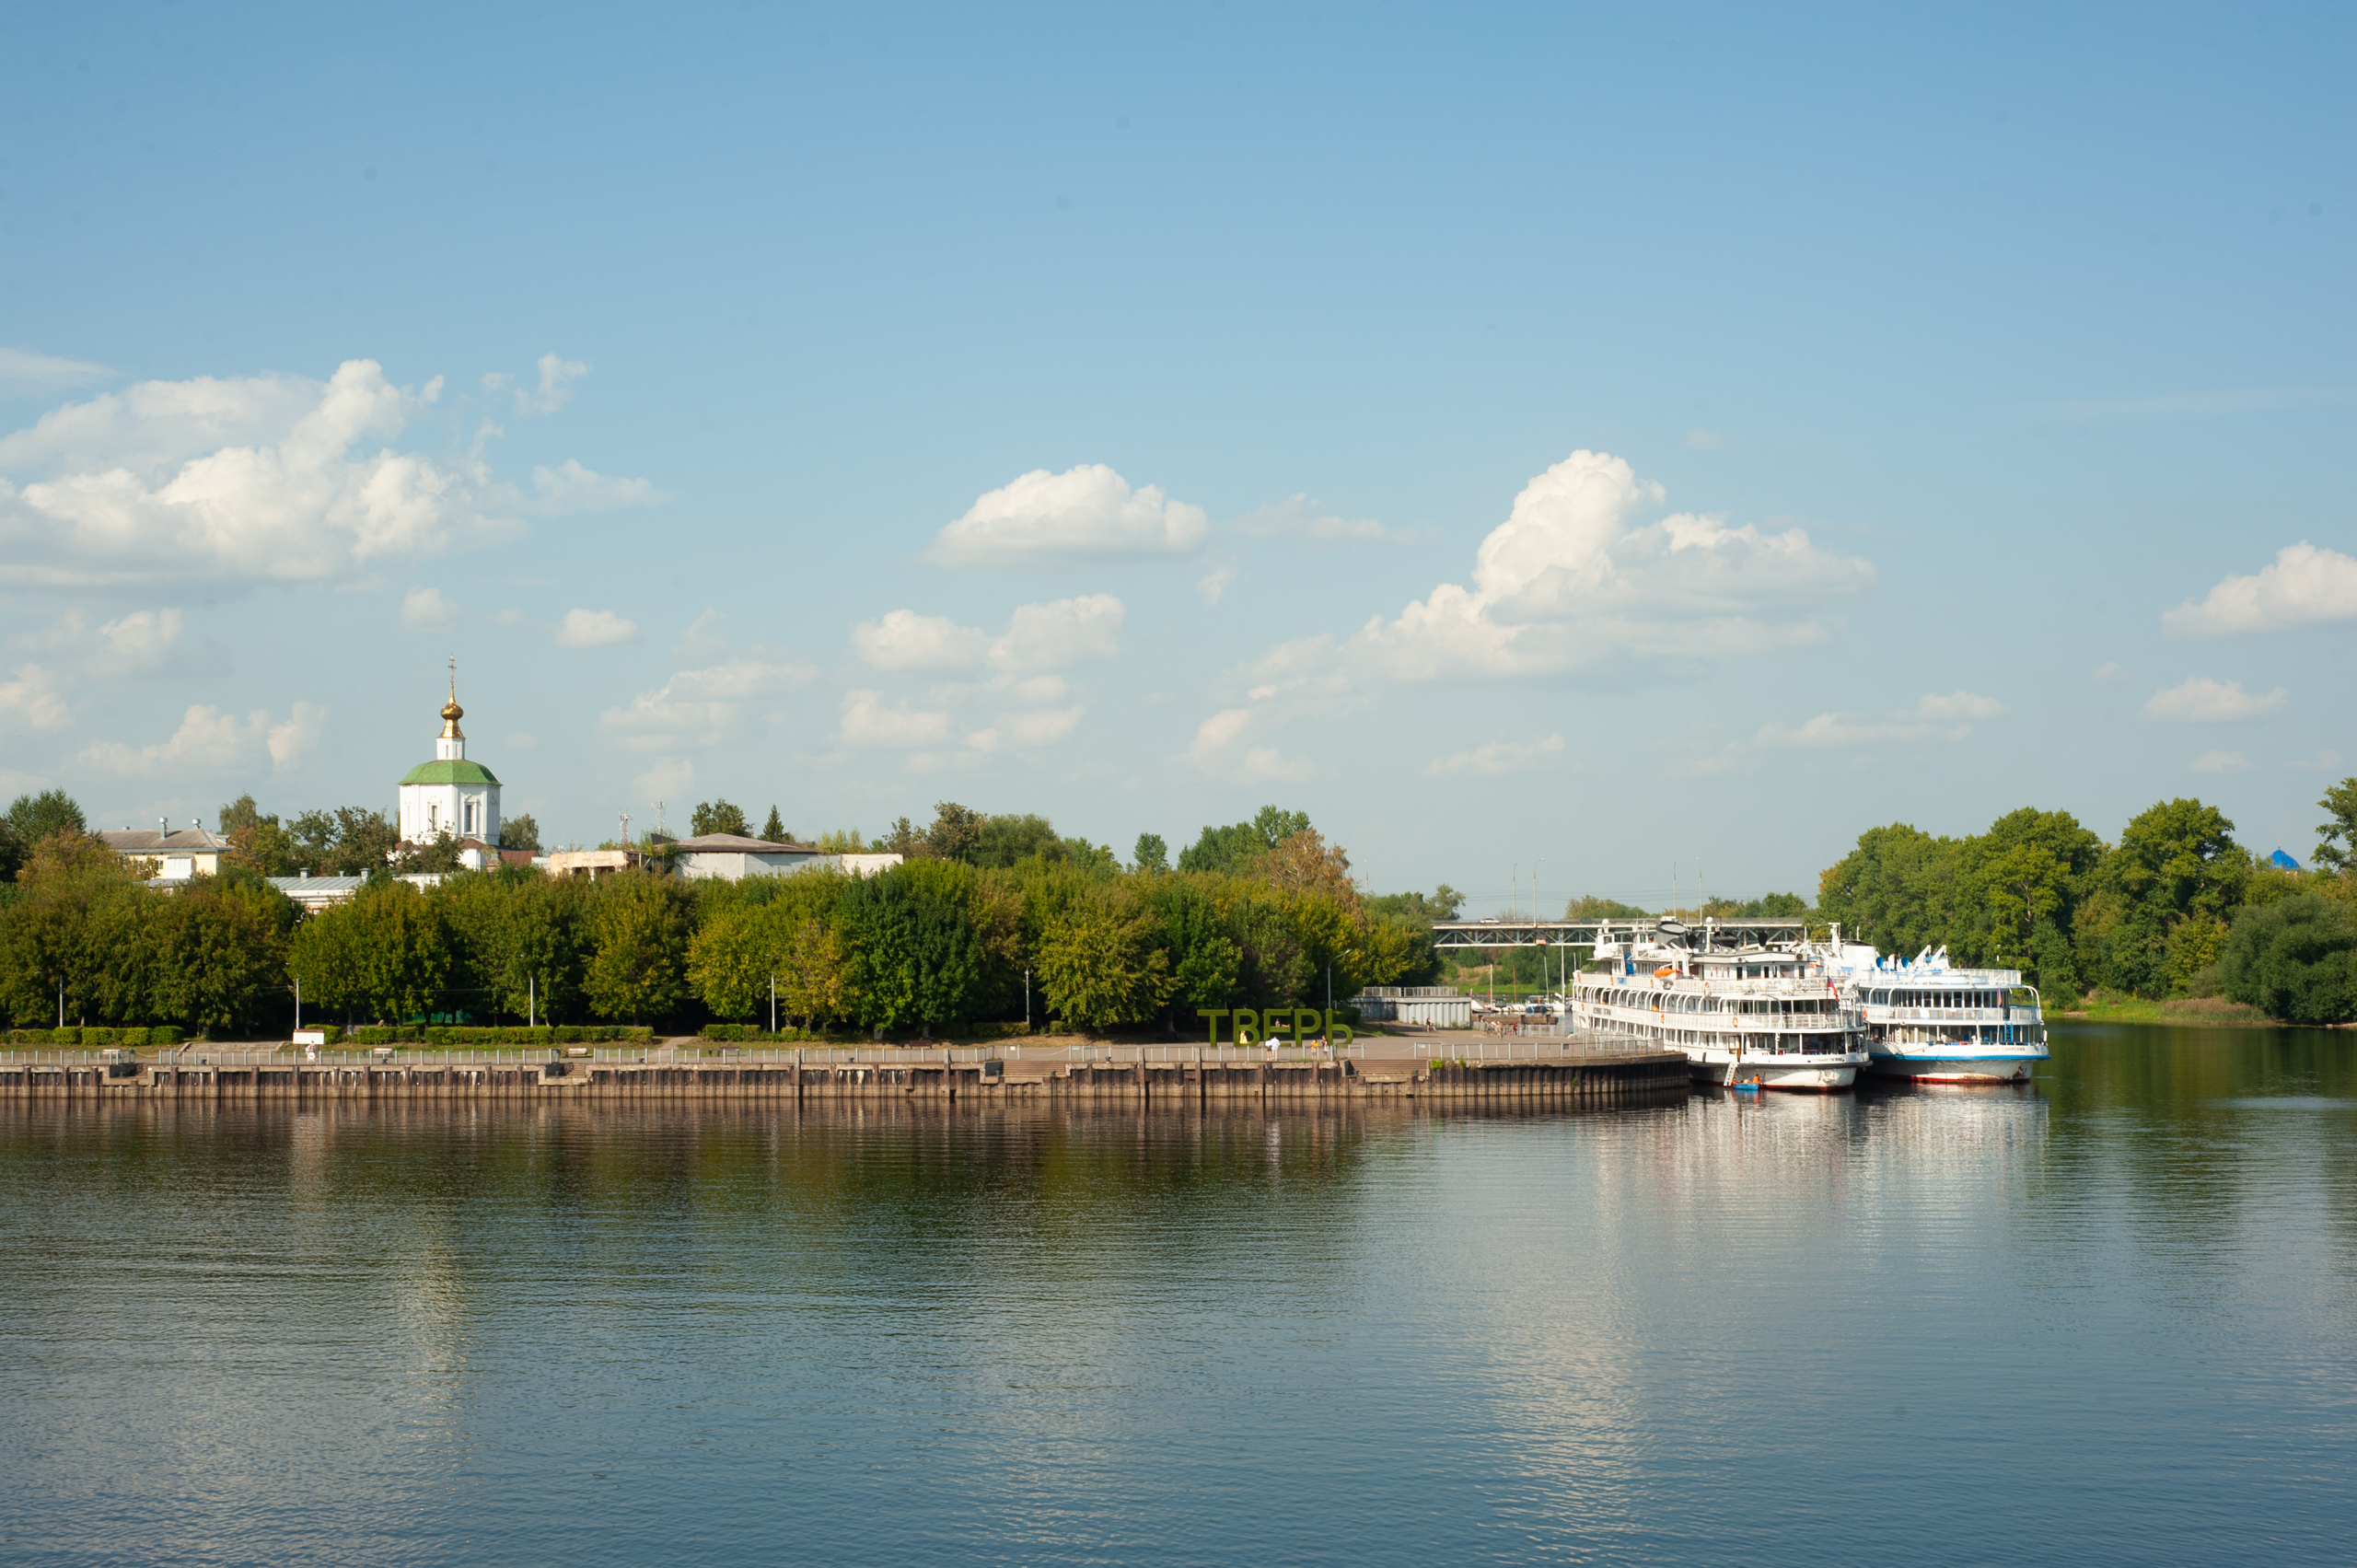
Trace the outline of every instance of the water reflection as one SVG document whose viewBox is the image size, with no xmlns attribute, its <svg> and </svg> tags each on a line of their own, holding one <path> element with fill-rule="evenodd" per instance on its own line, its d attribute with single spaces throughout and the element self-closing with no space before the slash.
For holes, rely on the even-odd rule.
<svg viewBox="0 0 2357 1568">
<path fill-rule="evenodd" d="M 2049 1073 L 2027 1088 L 1927 1086 L 1821 1097 L 1701 1094 L 1651 1109 L 1494 1114 L 1397 1109 L 507 1105 L 0 1107 L 0 1261 L 17 1287 L 0 1333 L 0 1435 L 14 1461 L 0 1519 L 11 1560 L 120 1553 L 221 1562 L 319 1555 L 620 1562 L 662 1558 L 1409 1561 L 1616 1557 L 1683 1562 L 1986 1561 L 2038 1552 L 2102 1561 L 2325 1560 L 2345 1544 L 2337 1489 L 2357 1394 L 2351 1035 L 2060 1028 Z"/>
</svg>

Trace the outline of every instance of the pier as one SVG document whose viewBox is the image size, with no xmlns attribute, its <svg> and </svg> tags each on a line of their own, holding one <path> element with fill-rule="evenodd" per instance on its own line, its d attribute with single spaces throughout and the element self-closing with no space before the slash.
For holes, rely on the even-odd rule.
<svg viewBox="0 0 2357 1568">
<path fill-rule="evenodd" d="M 585 1052 L 394 1051 L 347 1052 L 192 1048 L 151 1053 L 75 1051 L 0 1053 L 0 1099 L 69 1098 L 122 1102 L 189 1099 L 312 1100 L 497 1096 L 541 1100 L 701 1098 L 904 1099 L 914 1097 L 969 1101 L 1126 1100 L 1169 1103 L 1251 1100 L 1551 1100 L 1591 1105 L 1658 1103 L 1688 1093 L 1685 1056 L 1611 1037 L 1559 1037 L 1527 1040 L 1448 1037 L 1420 1040 L 1375 1040 L 1337 1052 L 1173 1046 L 818 1048 L 703 1051 L 670 1046 Z"/>
</svg>

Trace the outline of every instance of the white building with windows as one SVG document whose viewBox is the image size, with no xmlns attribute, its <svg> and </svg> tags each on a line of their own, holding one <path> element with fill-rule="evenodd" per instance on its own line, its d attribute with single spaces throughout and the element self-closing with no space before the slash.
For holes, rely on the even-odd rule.
<svg viewBox="0 0 2357 1568">
<path fill-rule="evenodd" d="M 465 739 L 459 725 L 464 712 L 456 701 L 454 681 L 449 701 L 440 712 L 445 724 L 435 747 L 435 759 L 413 767 L 399 784 L 398 827 L 402 842 L 427 844 L 445 834 L 496 846 L 500 829 L 500 781 L 487 769 L 465 757 Z"/>
</svg>

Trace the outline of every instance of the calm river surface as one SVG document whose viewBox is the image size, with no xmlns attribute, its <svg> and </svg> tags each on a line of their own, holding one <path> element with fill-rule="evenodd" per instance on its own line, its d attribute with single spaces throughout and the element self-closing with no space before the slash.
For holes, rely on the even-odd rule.
<svg viewBox="0 0 2357 1568">
<path fill-rule="evenodd" d="M 1500 1115 L 600 1109 L 0 1109 L 0 1561 L 281 1562 L 2348 1562 L 2357 1537 L 2357 1033 L 2070 1027 L 2030 1089 L 1689 1099 L 1664 1109 Z"/>
</svg>

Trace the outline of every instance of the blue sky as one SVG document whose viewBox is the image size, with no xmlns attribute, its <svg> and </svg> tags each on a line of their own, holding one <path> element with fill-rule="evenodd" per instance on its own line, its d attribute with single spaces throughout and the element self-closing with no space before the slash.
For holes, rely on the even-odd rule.
<svg viewBox="0 0 2357 1568">
<path fill-rule="evenodd" d="M 1966 833 L 2018 805 L 2069 809 L 2107 838 L 2151 801 L 2190 793 L 2221 804 L 2256 849 L 2311 847 L 2321 789 L 2350 772 L 2357 537 L 2351 519 L 2351 16 L 2337 7 L 1883 10 L 1189 7 L 1163 9 L 15 9 L 0 29 L 0 789 L 66 786 L 104 823 L 203 816 L 246 789 L 270 808 L 376 804 L 431 746 L 447 657 L 458 656 L 471 749 L 553 839 L 588 841 L 720 794 L 802 833 L 929 816 L 935 800 L 1032 811 L 1125 853 L 1142 829 L 1178 842 L 1271 800 L 1307 810 L 1380 889 L 1450 882 L 1498 908 L 1516 885 L 1660 900 L 1700 862 L 1713 892 L 1802 889 L 1874 823 Z"/>
</svg>

